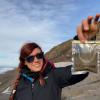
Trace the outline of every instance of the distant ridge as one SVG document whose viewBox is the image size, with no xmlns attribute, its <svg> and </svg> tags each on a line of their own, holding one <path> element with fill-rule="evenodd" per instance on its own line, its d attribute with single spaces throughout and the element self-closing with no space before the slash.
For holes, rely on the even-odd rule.
<svg viewBox="0 0 100 100">
<path fill-rule="evenodd" d="M 69 41 L 66 41 L 54 47 L 48 52 L 45 54 L 46 58 L 47 58 L 51 61 L 56 62 L 71 61 L 72 55 L 72 49 L 71 48 L 72 44 L 72 40 L 67 40 Z"/>
</svg>

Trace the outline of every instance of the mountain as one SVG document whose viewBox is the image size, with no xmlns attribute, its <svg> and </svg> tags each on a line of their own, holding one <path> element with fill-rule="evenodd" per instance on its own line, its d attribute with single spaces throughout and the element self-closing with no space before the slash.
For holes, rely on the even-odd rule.
<svg viewBox="0 0 100 100">
<path fill-rule="evenodd" d="M 71 61 L 72 51 L 71 46 L 72 48 L 72 40 L 67 40 L 69 41 L 66 41 L 54 47 L 48 52 L 45 54 L 45 57 L 49 59 L 48 60 L 55 62 L 67 61 Z"/>
</svg>

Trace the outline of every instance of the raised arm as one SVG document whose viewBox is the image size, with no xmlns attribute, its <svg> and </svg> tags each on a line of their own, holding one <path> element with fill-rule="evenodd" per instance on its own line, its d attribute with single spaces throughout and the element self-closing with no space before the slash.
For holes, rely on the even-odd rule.
<svg viewBox="0 0 100 100">
<path fill-rule="evenodd" d="M 78 74 L 72 74 L 71 70 L 72 66 L 71 65 L 69 66 L 58 68 L 56 68 L 53 73 L 55 81 L 61 89 L 62 88 L 63 88 L 67 86 L 73 85 L 83 80 L 88 76 L 89 72 L 82 73 Z"/>
</svg>

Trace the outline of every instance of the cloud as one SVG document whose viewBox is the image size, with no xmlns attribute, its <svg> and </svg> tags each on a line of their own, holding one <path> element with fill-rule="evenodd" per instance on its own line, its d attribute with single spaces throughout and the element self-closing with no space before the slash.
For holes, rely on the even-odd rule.
<svg viewBox="0 0 100 100">
<path fill-rule="evenodd" d="M 4 1 L 0 2 L 0 40 L 2 43 L 0 42 L 0 55 L 5 55 L 4 57 L 0 56 L 0 63 L 9 64 L 10 65 L 14 64 L 9 62 L 15 62 L 17 64 L 15 60 L 13 61 L 11 60 L 14 58 L 18 58 L 19 51 L 22 44 L 28 41 L 31 41 L 36 42 L 39 44 L 40 44 L 44 51 L 47 51 L 55 45 L 56 45 L 64 41 L 71 37 L 72 37 L 73 33 L 69 35 L 66 33 L 69 26 L 67 25 L 70 23 L 71 19 L 71 13 L 72 13 L 78 9 L 78 8 L 73 2 L 73 0 L 68 1 L 64 0 L 60 1 L 62 0 L 55 1 L 57 0 L 2 0 Z M 68 38 L 67 37 L 68 35 Z"/>
</svg>

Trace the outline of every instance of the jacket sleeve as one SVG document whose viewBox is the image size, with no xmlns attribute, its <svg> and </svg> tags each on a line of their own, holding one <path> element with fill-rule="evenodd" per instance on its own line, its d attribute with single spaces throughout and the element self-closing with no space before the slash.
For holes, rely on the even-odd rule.
<svg viewBox="0 0 100 100">
<path fill-rule="evenodd" d="M 70 66 L 65 67 L 55 68 L 55 70 L 53 72 L 55 81 L 59 87 L 61 87 L 62 88 L 65 84 L 67 86 L 69 84 L 68 81 L 69 79 L 70 81 L 71 75 L 72 77 L 71 70 L 72 65 Z"/>
<path fill-rule="evenodd" d="M 73 40 L 79 40 L 78 36 L 76 36 L 78 35 L 74 36 Z M 95 36 L 90 40 L 96 40 L 96 36 Z"/>
<path fill-rule="evenodd" d="M 75 35 L 73 39 L 75 40 L 79 40 L 77 34 L 76 37 Z"/>
<path fill-rule="evenodd" d="M 89 73 L 87 72 L 83 74 L 79 74 L 73 75 L 71 71 L 71 69 L 72 65 L 68 66 L 59 68 L 56 68 L 54 71 L 54 78 L 57 84 L 60 88 L 63 88 L 67 86 L 73 85 L 83 80 L 87 77 Z"/>
<path fill-rule="evenodd" d="M 67 85 L 73 85 L 85 79 L 89 74 L 89 72 L 85 72 L 87 73 L 73 75 L 71 77 L 68 81 L 69 84 Z"/>
</svg>

